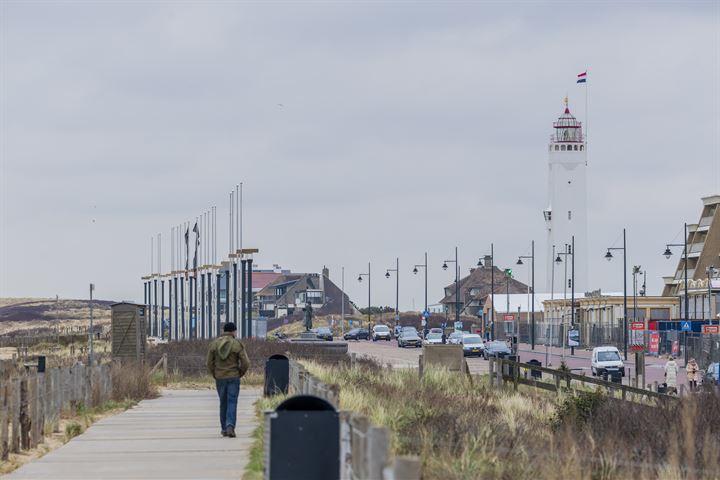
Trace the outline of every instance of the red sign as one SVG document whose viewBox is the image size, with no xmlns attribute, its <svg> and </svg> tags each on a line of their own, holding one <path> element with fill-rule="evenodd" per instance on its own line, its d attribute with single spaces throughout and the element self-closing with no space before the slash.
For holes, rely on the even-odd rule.
<svg viewBox="0 0 720 480">
<path fill-rule="evenodd" d="M 716 325 L 702 325 L 702 333 L 707 334 L 716 334 L 720 333 L 720 326 Z"/>
<path fill-rule="evenodd" d="M 660 338 L 659 333 L 655 332 L 653 332 L 650 336 L 649 354 L 659 355 L 659 348 Z"/>
<path fill-rule="evenodd" d="M 674 355 L 678 355 L 679 353 L 679 342 L 680 341 L 676 340 L 672 342 L 672 347 L 671 354 Z"/>
<path fill-rule="evenodd" d="M 644 322 L 632 322 L 631 325 L 631 329 L 634 330 L 644 330 Z"/>
<path fill-rule="evenodd" d="M 507 314 L 503 316 L 503 320 L 507 321 L 511 321 L 515 319 L 515 316 L 513 315 L 507 315 Z"/>
</svg>

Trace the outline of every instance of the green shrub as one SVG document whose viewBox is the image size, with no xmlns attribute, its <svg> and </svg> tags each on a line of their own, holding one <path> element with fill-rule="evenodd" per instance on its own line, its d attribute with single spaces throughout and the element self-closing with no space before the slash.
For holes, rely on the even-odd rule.
<svg viewBox="0 0 720 480">
<path fill-rule="evenodd" d="M 599 389 L 589 392 L 579 391 L 574 395 L 568 395 L 561 401 L 551 421 L 553 427 L 557 429 L 565 425 L 582 427 L 588 423 L 592 416 L 596 413 L 598 409 L 607 399 L 606 393 Z"/>
<path fill-rule="evenodd" d="M 83 430 L 82 426 L 76 422 L 71 422 L 66 425 L 65 430 L 65 434 L 67 441 L 81 434 Z"/>
</svg>

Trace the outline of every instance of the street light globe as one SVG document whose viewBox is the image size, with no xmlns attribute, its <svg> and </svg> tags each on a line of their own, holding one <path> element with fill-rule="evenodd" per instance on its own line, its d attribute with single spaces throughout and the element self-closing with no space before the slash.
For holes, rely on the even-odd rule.
<svg viewBox="0 0 720 480">
<path fill-rule="evenodd" d="M 612 253 L 608 250 L 605 256 L 603 257 L 608 261 L 610 261 L 614 258 L 613 257 Z"/>
<path fill-rule="evenodd" d="M 358 276 L 358 282 L 362 282 L 362 276 Z"/>
<path fill-rule="evenodd" d="M 477 267 L 483 267 L 483 264 L 481 259 L 479 259 L 477 263 Z"/>
<path fill-rule="evenodd" d="M 417 267 L 415 267 L 412 272 L 413 274 L 417 274 L 418 272 L 418 271 Z"/>
<path fill-rule="evenodd" d="M 662 254 L 667 258 L 665 259 L 670 259 L 671 255 L 672 257 L 672 251 L 668 248 L 670 247 L 666 247 L 666 249 L 664 253 Z"/>
<path fill-rule="evenodd" d="M 516 265 L 522 265 L 524 264 L 521 258 L 518 258 L 517 263 L 516 261 Z"/>
<path fill-rule="evenodd" d="M 388 272 L 386 272 L 385 276 L 386 278 L 390 278 L 390 273 Z"/>
<path fill-rule="evenodd" d="M 562 261 L 561 257 L 560 256 L 559 254 L 555 260 L 556 263 L 561 263 Z"/>
<path fill-rule="evenodd" d="M 448 267 L 447 263 L 444 262 L 442 266 L 443 271 L 444 270 L 447 270 L 448 268 Z"/>
</svg>

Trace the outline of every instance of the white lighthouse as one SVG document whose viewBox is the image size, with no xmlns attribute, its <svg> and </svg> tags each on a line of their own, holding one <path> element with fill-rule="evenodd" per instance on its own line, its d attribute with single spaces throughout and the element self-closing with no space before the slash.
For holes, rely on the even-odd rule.
<svg viewBox="0 0 720 480">
<path fill-rule="evenodd" d="M 570 112 L 566 97 L 564 112 L 553 125 L 554 132 L 549 141 L 548 176 L 548 205 L 544 213 L 545 223 L 547 231 L 547 291 L 551 290 L 552 272 L 555 259 L 552 252 L 555 245 L 556 254 L 565 251 L 565 244 L 570 245 L 574 236 L 575 251 L 574 260 L 575 292 L 584 292 L 588 285 L 587 201 L 586 184 L 587 155 L 585 139 L 582 132 L 582 125 Z M 567 285 L 563 285 L 565 268 L 559 263 L 555 268 L 554 287 L 556 292 L 562 292 Z M 571 260 L 571 256 L 559 255 L 563 262 Z M 568 263 L 567 278 L 571 278 L 571 269 Z"/>
</svg>

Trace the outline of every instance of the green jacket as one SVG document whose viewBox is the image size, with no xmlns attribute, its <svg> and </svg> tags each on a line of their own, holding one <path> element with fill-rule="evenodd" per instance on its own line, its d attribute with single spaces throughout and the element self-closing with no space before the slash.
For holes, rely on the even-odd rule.
<svg viewBox="0 0 720 480">
<path fill-rule="evenodd" d="M 239 378 L 244 376 L 250 366 L 250 362 L 243 344 L 237 339 L 231 335 L 222 335 L 210 343 L 207 358 L 207 367 L 210 374 L 216 379 Z"/>
</svg>

